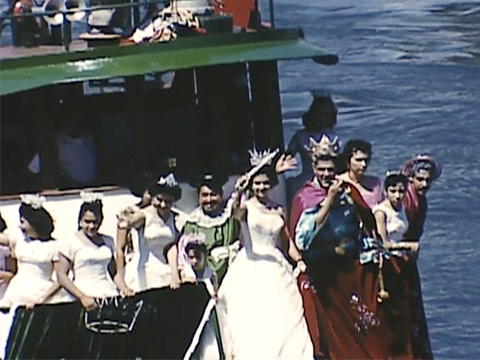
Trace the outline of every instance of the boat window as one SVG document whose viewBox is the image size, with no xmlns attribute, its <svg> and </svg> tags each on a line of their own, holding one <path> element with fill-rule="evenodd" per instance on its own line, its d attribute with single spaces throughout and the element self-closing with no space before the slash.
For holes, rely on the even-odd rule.
<svg viewBox="0 0 480 360">
<path fill-rule="evenodd" d="M 180 180 L 189 181 L 200 173 L 209 170 L 237 173 L 246 167 L 248 150 L 252 145 L 252 118 L 245 63 L 122 78 L 51 86 L 1 97 L 1 158 L 0 191 L 3 195 L 50 189 L 64 189 L 106 185 L 128 186 L 138 177 L 147 172 L 157 176 L 173 168 Z"/>
</svg>

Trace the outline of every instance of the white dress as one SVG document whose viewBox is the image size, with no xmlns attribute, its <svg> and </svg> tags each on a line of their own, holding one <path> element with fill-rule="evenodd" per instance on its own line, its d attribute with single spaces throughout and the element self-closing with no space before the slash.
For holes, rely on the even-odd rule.
<svg viewBox="0 0 480 360">
<path fill-rule="evenodd" d="M 98 246 L 92 243 L 88 244 L 83 241 L 75 235 L 67 241 L 61 241 L 59 252 L 72 262 L 73 282 L 76 287 L 85 294 L 92 297 L 100 298 L 119 295 L 117 289 L 108 271 L 108 266 L 114 254 L 114 246 L 113 239 L 107 236 L 103 236 L 104 243 Z M 70 300 L 75 300 L 72 294 Z"/>
<path fill-rule="evenodd" d="M 224 304 L 227 327 L 230 333 L 231 355 L 235 359 L 260 359 L 264 360 L 275 359 L 313 359 L 313 348 L 304 317 L 302 301 L 291 267 L 279 249 L 280 233 L 284 225 L 284 221 L 280 214 L 261 209 L 251 201 L 247 201 L 247 219 L 248 229 L 243 225 L 242 230 L 249 232 L 249 236 L 245 236 L 245 246 L 239 253 L 227 272 L 219 292 L 219 301 Z"/>
<path fill-rule="evenodd" d="M 387 237 L 388 241 L 393 242 L 399 242 L 403 240 L 403 236 L 408 228 L 408 221 L 403 206 L 400 211 L 396 211 L 388 206 L 386 206 L 383 202 L 379 204 L 374 206 L 372 210 L 374 214 L 379 211 L 381 211 L 385 214 L 386 218 L 386 227 Z"/>
<path fill-rule="evenodd" d="M 167 263 L 164 254 L 164 250 L 165 246 L 172 243 L 176 238 L 177 233 L 174 220 L 174 214 L 171 213 L 169 219 L 165 222 L 156 212 L 152 212 L 148 210 L 141 210 L 145 215 L 145 223 L 144 228 L 138 231 L 138 248 L 135 252 L 132 258 L 125 266 L 125 283 L 135 291 L 141 291 L 154 288 L 159 288 L 167 286 L 170 284 L 172 276 L 171 268 Z"/>
<path fill-rule="evenodd" d="M 53 261 L 58 260 L 58 246 L 59 242 L 55 240 L 43 241 L 30 239 L 19 230 L 12 233 L 10 237 L 10 247 L 12 254 L 17 259 L 17 271 L 14 276 L 10 281 L 2 299 L 0 301 L 0 307 L 5 308 L 10 308 L 10 312 L 0 314 L 0 358 L 4 358 L 6 344 L 17 306 L 38 302 L 41 297 L 47 292 L 54 283 L 53 278 Z M 68 295 L 60 289 L 44 303 L 56 303 L 68 301 Z M 6 254 L 2 255 L 4 262 Z"/>
<path fill-rule="evenodd" d="M 10 236 L 10 247 L 13 255 L 17 261 L 17 272 L 11 280 L 8 286 L 3 298 L 0 302 L 0 306 L 7 307 L 37 302 L 49 289 L 54 283 L 53 277 L 54 272 L 52 263 L 58 259 L 58 253 L 59 241 L 53 240 L 46 241 L 32 240 L 24 235 L 20 231 Z M 57 303 L 66 299 L 61 295 L 65 293 L 59 291 L 44 302 L 47 303 Z"/>
</svg>

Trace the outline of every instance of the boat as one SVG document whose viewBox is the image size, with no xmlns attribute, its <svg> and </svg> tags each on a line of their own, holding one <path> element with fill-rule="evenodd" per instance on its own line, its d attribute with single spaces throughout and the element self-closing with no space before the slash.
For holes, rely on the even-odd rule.
<svg viewBox="0 0 480 360">
<path fill-rule="evenodd" d="M 132 30 L 141 27 L 140 18 L 152 9 L 171 7 L 176 11 L 181 1 L 165 4 L 161 1 L 131 2 L 92 1 L 88 8 L 81 0 L 73 4 L 56 0 L 46 0 L 39 10 L 28 0 L 18 0 L 11 4 L 11 12 L 2 16 L 2 29 L 10 24 L 12 41 L 0 47 L 1 156 L 0 187 L 0 212 L 10 228 L 18 225 L 19 194 L 38 192 L 47 198 L 45 206 L 55 220 L 54 238 L 62 239 L 76 230 L 81 191 L 102 192 L 105 218 L 101 228 L 102 233 L 115 237 L 117 224 L 116 215 L 120 209 L 138 200 L 130 191 L 138 174 L 174 171 L 180 182 L 183 194 L 176 206 L 182 213 L 189 213 L 197 204 L 195 178 L 201 171 L 220 169 L 229 177 L 224 193 L 232 191 L 235 179 L 247 165 L 247 149 L 284 149 L 281 102 L 277 61 L 309 59 L 324 65 L 334 65 L 339 58 L 307 42 L 301 29 L 275 28 L 273 1 L 269 3 L 269 21 L 262 21 L 257 0 L 216 0 L 212 6 L 205 1 L 185 1 L 185 3 L 200 3 L 201 13 L 188 10 L 192 4 L 184 5 L 190 15 L 199 22 L 193 29 L 174 21 L 175 36 L 168 41 L 136 43 L 108 27 L 108 32 L 85 23 L 103 11 L 123 13 L 123 24 Z M 65 126 L 78 126 L 78 121 L 88 125 L 80 130 L 90 143 L 80 158 L 71 159 L 62 152 L 60 136 Z M 285 205 L 285 187 L 278 186 L 272 197 Z M 82 169 L 79 174 L 67 174 L 72 165 Z M 80 23 L 90 30 L 81 34 L 75 33 Z"/>
</svg>

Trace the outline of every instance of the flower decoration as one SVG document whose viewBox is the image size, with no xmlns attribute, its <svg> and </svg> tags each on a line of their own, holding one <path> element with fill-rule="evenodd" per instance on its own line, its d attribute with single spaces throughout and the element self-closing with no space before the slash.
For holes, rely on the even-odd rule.
<svg viewBox="0 0 480 360">
<path fill-rule="evenodd" d="M 92 203 L 96 201 L 100 201 L 103 197 L 104 195 L 101 193 L 97 193 L 89 191 L 81 191 L 80 193 L 80 197 L 81 197 L 84 203 Z"/>
<path fill-rule="evenodd" d="M 46 201 L 45 197 L 38 194 L 23 194 L 19 196 L 22 202 L 23 203 L 29 205 L 34 209 L 38 210 L 38 209 L 42 208 L 43 203 Z"/>
</svg>

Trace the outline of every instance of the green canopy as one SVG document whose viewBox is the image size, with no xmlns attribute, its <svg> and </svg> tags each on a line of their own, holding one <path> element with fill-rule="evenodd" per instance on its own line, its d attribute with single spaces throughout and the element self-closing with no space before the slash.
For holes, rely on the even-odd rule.
<svg viewBox="0 0 480 360">
<path fill-rule="evenodd" d="M 323 64 L 335 64 L 338 60 L 337 56 L 326 53 L 317 47 L 307 43 L 304 39 L 301 30 L 282 30 L 217 34 L 179 38 L 173 42 L 132 45 L 112 45 L 85 49 L 81 51 L 76 51 L 47 54 L 30 49 L 34 56 L 4 58 L 0 60 L 0 96 L 52 84 L 144 74 L 163 71 L 215 65 L 247 62 L 309 58 Z"/>
</svg>

